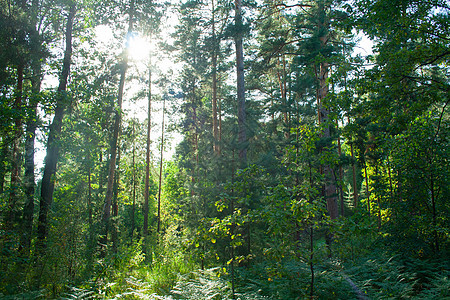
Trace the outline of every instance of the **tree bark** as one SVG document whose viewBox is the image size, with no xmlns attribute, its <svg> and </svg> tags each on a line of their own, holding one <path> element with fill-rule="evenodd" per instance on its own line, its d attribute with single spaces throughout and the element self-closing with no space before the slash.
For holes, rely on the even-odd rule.
<svg viewBox="0 0 450 300">
<path fill-rule="evenodd" d="M 343 190 L 343 169 L 341 165 L 339 165 L 339 181 L 338 186 L 339 190 L 340 202 L 340 214 L 343 218 L 344 214 L 344 207 L 345 209 Z M 338 153 L 340 158 L 342 154 L 341 145 L 341 140 L 339 135 L 338 137 Z M 337 127 L 338 126 L 338 122 L 336 122 Z"/>
<path fill-rule="evenodd" d="M 11 169 L 10 191 L 8 207 L 8 214 L 6 220 L 6 227 L 11 228 L 17 221 L 17 211 L 16 204 L 19 198 L 20 186 L 20 175 L 22 156 L 21 150 L 22 126 L 22 118 L 21 113 L 22 109 L 24 65 L 21 61 L 17 67 L 17 84 L 15 93 L 14 108 L 16 116 L 15 119 L 15 125 L 13 135 Z"/>
<path fill-rule="evenodd" d="M 243 36 L 242 29 L 243 25 L 242 16 L 242 0 L 235 0 L 235 19 L 236 33 L 235 37 L 236 59 L 237 81 L 237 91 L 238 113 L 238 131 L 239 153 L 239 158 L 241 167 L 245 167 L 247 162 L 247 144 L 246 127 L 246 119 L 245 96 L 244 66 L 243 45 Z"/>
<path fill-rule="evenodd" d="M 135 156 L 136 156 L 135 151 L 136 146 L 135 146 L 135 140 L 133 139 L 133 150 L 132 150 L 132 180 L 133 180 L 133 187 L 132 188 L 131 242 L 133 242 L 134 229 L 135 229 L 136 186 L 137 186 L 137 182 L 136 182 L 136 166 L 135 166 Z M 147 206 L 146 207 L 144 207 L 144 225 L 147 223 L 147 226 L 148 226 L 148 200 L 147 201 Z M 133 123 L 133 137 L 135 132 L 135 130 L 134 130 L 134 123 Z M 146 229 L 144 228 L 144 231 L 146 236 L 147 235 Z M 148 197 L 148 190 L 147 190 L 147 197 Z M 147 222 L 145 222 L 146 221 L 145 218 L 147 218 Z M 145 216 L 145 213 L 147 214 L 147 216 Z M 149 183 L 146 181 L 146 183 Z"/>
<path fill-rule="evenodd" d="M 119 85 L 117 106 L 115 111 L 114 128 L 111 146 L 111 155 L 109 163 L 109 168 L 107 186 L 104 208 L 103 207 L 102 221 L 103 231 L 100 237 L 99 241 L 102 247 L 106 247 L 108 240 L 108 234 L 111 211 L 112 200 L 114 191 L 114 180 L 116 167 L 117 149 L 118 142 L 121 123 L 122 108 L 124 88 L 126 73 L 128 66 L 128 43 L 123 53 L 123 57 L 121 69 L 121 75 Z M 134 0 L 131 0 L 129 15 L 129 25 L 127 33 L 127 38 L 128 38 L 133 29 Z"/>
<path fill-rule="evenodd" d="M 326 124 L 322 133 L 322 137 L 327 139 L 331 138 L 331 127 L 329 123 L 329 110 L 324 107 L 323 102 L 328 93 L 328 85 L 327 81 L 328 77 L 328 63 L 324 62 L 320 63 L 319 84 L 318 98 L 319 112 L 319 124 Z M 328 212 L 331 219 L 336 219 L 338 215 L 336 188 L 335 184 L 336 180 L 332 167 L 328 164 L 323 166 L 323 173 L 326 181 L 324 187 L 324 195 L 326 199 Z M 320 39 L 325 44 L 326 37 L 325 37 Z M 332 151 L 327 149 L 324 151 Z"/>
<path fill-rule="evenodd" d="M 356 172 L 355 157 L 354 155 L 353 140 L 350 145 L 351 147 L 352 166 L 352 170 L 353 188 L 353 203 L 356 210 L 358 206 L 358 192 L 356 180 Z"/>
<path fill-rule="evenodd" d="M 117 167 L 114 178 L 114 189 L 112 203 L 113 222 L 111 238 L 112 242 L 112 248 L 114 253 L 117 253 L 118 245 L 118 231 L 117 227 L 118 227 L 117 221 L 118 213 L 118 199 L 120 183 L 120 155 L 121 157 L 120 145 L 118 148 L 117 158 L 117 162 L 116 160 Z"/>
<path fill-rule="evenodd" d="M 215 155 L 220 155 L 219 134 L 218 126 L 217 101 L 217 52 L 218 48 L 215 27 L 215 5 L 214 0 L 212 0 L 212 40 L 213 38 L 212 45 L 212 51 L 211 55 L 212 65 L 212 112 L 213 134 L 214 144 L 213 148 Z"/>
<path fill-rule="evenodd" d="M 68 101 L 65 92 L 67 87 L 68 77 L 70 72 L 70 68 L 72 51 L 72 32 L 74 19 L 76 11 L 76 5 L 72 2 L 70 5 L 66 28 L 65 39 L 66 37 L 66 47 L 63 62 L 62 72 L 60 77 L 59 84 L 57 91 L 57 100 L 54 118 L 50 127 L 47 145 L 47 153 L 45 159 L 45 163 L 41 189 L 41 197 L 40 201 L 38 225 L 37 233 L 38 243 L 42 250 L 46 247 L 45 239 L 46 239 L 48 232 L 48 223 L 47 218 L 49 210 L 53 200 L 53 196 L 55 181 L 56 167 L 59 156 L 60 147 L 59 143 L 63 117 L 65 110 L 68 105 Z"/>
<path fill-rule="evenodd" d="M 144 228 L 143 230 L 144 236 L 148 236 L 148 225 L 149 203 L 149 195 L 150 173 L 150 165 L 151 163 L 150 158 L 151 148 L 150 150 L 151 142 L 151 115 L 152 93 L 152 82 L 151 59 L 152 55 L 150 52 L 149 61 L 149 72 L 148 95 L 148 100 L 147 123 L 147 128 L 146 151 L 146 168 L 145 179 L 144 202 L 144 225 L 143 223 Z M 134 206 L 133 208 L 133 217 L 134 215 Z M 134 218 L 133 223 L 134 225 Z"/>
<path fill-rule="evenodd" d="M 158 196 L 157 221 L 157 230 L 158 234 L 160 232 L 161 214 L 161 198 L 162 180 L 162 176 L 163 158 L 164 144 L 164 140 L 165 110 L 165 96 L 163 96 L 163 100 L 162 119 L 162 125 L 161 144 L 160 161 L 159 182 Z"/>
<path fill-rule="evenodd" d="M 369 185 L 368 181 L 367 166 L 366 162 L 364 160 L 365 181 L 366 185 L 367 203 L 367 208 L 369 216 L 370 216 L 371 211 L 370 202 L 370 198 Z"/>
<path fill-rule="evenodd" d="M 7 136 L 2 136 L 1 144 L 0 157 L 0 193 L 1 195 L 4 191 L 5 177 L 7 170 L 8 157 L 9 149 L 9 145 L 7 141 Z"/>
<path fill-rule="evenodd" d="M 40 62 L 36 62 L 33 67 L 32 88 L 32 96 L 29 102 L 29 106 L 30 106 L 27 120 L 27 124 L 25 146 L 25 172 L 24 176 L 25 204 L 23 210 L 23 222 L 22 245 L 27 253 L 28 253 L 31 241 L 34 207 L 35 180 L 34 171 L 35 138 L 35 133 L 37 125 L 37 105 L 39 101 L 33 98 L 33 97 L 37 97 L 40 91 L 41 81 L 41 67 Z"/>
<path fill-rule="evenodd" d="M 328 81 L 329 63 L 323 60 L 320 65 L 318 80 L 319 80 L 318 98 L 317 102 L 318 104 L 319 124 L 324 124 L 324 129 L 321 136 L 326 139 L 331 139 L 331 125 L 329 121 L 329 110 L 325 107 L 323 102 L 328 94 L 329 88 Z M 327 204 L 327 209 L 331 219 L 336 219 L 338 215 L 336 188 L 336 179 L 332 167 L 329 163 L 323 166 L 323 173 L 326 181 L 323 189 Z M 324 15 L 323 22 L 318 24 L 319 30 L 324 33 L 318 38 L 322 49 L 326 46 L 329 40 L 329 26 L 326 16 L 325 8 L 323 3 L 319 3 L 319 13 Z M 331 151 L 330 148 L 324 151 Z"/>
</svg>

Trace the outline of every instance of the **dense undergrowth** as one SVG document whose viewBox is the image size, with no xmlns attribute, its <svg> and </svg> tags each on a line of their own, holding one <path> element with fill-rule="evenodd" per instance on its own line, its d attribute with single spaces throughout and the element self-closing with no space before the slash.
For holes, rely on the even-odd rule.
<svg viewBox="0 0 450 300">
<path fill-rule="evenodd" d="M 149 263 L 139 247 L 123 248 L 122 253 L 98 263 L 95 273 L 89 280 L 77 285 L 68 283 L 63 293 L 56 295 L 52 294 L 50 289 L 46 289 L 1 297 L 3 299 L 43 299 L 48 298 L 71 299 L 247 299 L 310 299 L 311 275 L 308 263 L 295 258 L 286 258 L 280 261 L 261 261 L 248 266 L 235 267 L 234 276 L 234 297 L 229 265 L 200 270 L 191 257 L 181 252 L 164 252 L 164 256 L 153 253 L 153 261 Z M 364 295 L 369 299 L 446 299 L 450 298 L 449 261 L 407 257 L 377 248 L 370 251 L 368 255 L 344 262 L 335 258 L 325 260 L 313 266 L 315 271 L 313 299 L 359 299 L 349 280 L 359 289 L 360 296 Z"/>
</svg>

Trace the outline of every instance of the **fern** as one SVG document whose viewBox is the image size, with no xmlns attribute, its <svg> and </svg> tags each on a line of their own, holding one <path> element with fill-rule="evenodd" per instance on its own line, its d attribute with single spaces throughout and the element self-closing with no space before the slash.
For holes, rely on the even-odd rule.
<svg viewBox="0 0 450 300">
<path fill-rule="evenodd" d="M 179 280 L 175 286 L 171 291 L 171 294 L 177 299 L 208 300 L 228 300 L 233 299 L 231 283 L 222 276 L 220 276 L 220 268 L 213 268 L 206 270 L 199 270 L 186 275 L 180 276 Z M 244 300 L 245 299 L 269 299 L 259 295 L 253 291 L 249 291 L 245 293 L 235 293 L 235 298 Z"/>
<path fill-rule="evenodd" d="M 83 300 L 94 299 L 96 298 L 95 295 L 94 291 L 90 290 L 77 288 L 75 287 L 71 287 L 69 292 L 62 296 L 61 299 L 68 300 Z"/>
</svg>

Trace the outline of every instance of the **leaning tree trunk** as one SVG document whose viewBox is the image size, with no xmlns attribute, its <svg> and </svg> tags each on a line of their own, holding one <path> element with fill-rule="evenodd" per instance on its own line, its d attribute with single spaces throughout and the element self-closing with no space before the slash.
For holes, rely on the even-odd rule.
<svg viewBox="0 0 450 300">
<path fill-rule="evenodd" d="M 66 32 L 65 36 L 66 40 L 66 47 L 63 62 L 62 72 L 60 77 L 59 84 L 57 91 L 57 100 L 54 118 L 50 127 L 47 145 L 47 151 L 42 182 L 37 234 L 39 249 L 44 250 L 46 246 L 45 240 L 48 233 L 48 212 L 53 200 L 53 195 L 55 180 L 56 167 L 59 156 L 60 146 L 60 136 L 63 116 L 68 103 L 65 93 L 70 69 L 72 50 L 72 35 L 73 23 L 76 11 L 76 7 L 75 3 L 71 3 L 66 28 Z"/>
<path fill-rule="evenodd" d="M 128 66 L 128 48 L 126 48 L 123 54 L 123 58 L 121 68 L 121 75 L 119 85 L 117 106 L 115 111 L 114 128 L 111 146 L 111 156 L 109 162 L 109 167 L 107 187 L 104 206 L 101 223 L 104 228 L 99 240 L 99 242 L 104 251 L 107 245 L 112 201 L 114 192 L 114 180 L 116 168 L 117 148 L 121 123 L 122 107 L 124 88 L 126 73 Z M 127 37 L 132 32 L 133 28 L 134 0 L 131 0 L 129 16 L 129 24 Z M 102 252 L 103 256 L 105 254 L 103 250 Z"/>
</svg>

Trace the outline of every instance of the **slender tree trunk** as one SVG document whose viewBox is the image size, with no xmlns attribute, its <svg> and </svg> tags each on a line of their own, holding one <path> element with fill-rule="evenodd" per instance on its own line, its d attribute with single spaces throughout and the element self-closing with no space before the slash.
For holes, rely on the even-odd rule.
<svg viewBox="0 0 450 300">
<path fill-rule="evenodd" d="M 112 232 L 111 236 L 112 244 L 112 248 L 114 253 L 117 253 L 118 245 L 118 225 L 117 221 L 118 213 L 118 199 L 120 184 L 120 159 L 121 155 L 120 146 L 118 147 L 117 160 L 117 167 L 114 178 L 114 189 L 112 203 L 112 212 L 114 220 L 113 219 L 112 226 Z"/>
<path fill-rule="evenodd" d="M 218 156 L 220 152 L 219 139 L 219 135 L 217 115 L 217 55 L 218 49 L 216 36 L 215 23 L 215 5 L 214 0 L 211 0 L 212 6 L 212 40 L 213 38 L 212 45 L 212 51 L 211 55 L 212 65 L 212 115 L 214 146 L 214 153 Z"/>
<path fill-rule="evenodd" d="M 234 212 L 235 208 L 234 197 L 235 196 L 234 191 L 234 185 L 235 163 L 235 151 L 233 148 L 232 157 L 232 163 L 231 168 L 232 166 L 231 180 L 232 186 L 230 206 L 231 216 L 230 237 L 233 237 L 235 232 L 235 227 Z M 230 261 L 231 275 L 232 295 L 232 299 L 235 299 L 235 274 L 234 269 L 235 251 L 235 247 L 233 239 L 230 239 L 230 248 L 231 246 L 230 253 L 231 257 Z"/>
<path fill-rule="evenodd" d="M 242 26 L 243 28 L 242 13 L 242 0 L 235 0 L 235 19 L 236 33 L 235 37 L 236 59 L 237 81 L 237 91 L 238 113 L 238 131 L 239 153 L 240 166 L 245 168 L 247 161 L 247 147 L 246 126 L 245 90 L 244 71 L 243 39 Z"/>
<path fill-rule="evenodd" d="M 389 158 L 389 154 L 387 157 L 387 166 L 389 182 L 390 192 L 390 196 L 392 202 L 393 200 L 394 194 L 393 190 L 393 186 L 391 172 L 391 166 Z"/>
<path fill-rule="evenodd" d="M 46 244 L 45 240 L 48 233 L 48 223 L 47 219 L 49 210 L 53 200 L 53 196 L 55 181 L 56 167 L 59 156 L 60 147 L 59 143 L 63 117 L 65 110 L 68 105 L 68 100 L 65 94 L 70 69 L 72 50 L 72 35 L 73 23 L 76 11 L 76 5 L 72 2 L 70 5 L 69 14 L 66 27 L 66 47 L 63 62 L 62 71 L 59 82 L 55 114 L 49 132 L 47 143 L 47 150 L 41 188 L 41 196 L 39 210 L 39 214 L 37 234 L 38 242 L 40 250 L 44 251 Z"/>
<path fill-rule="evenodd" d="M 94 258 L 95 240 L 95 234 L 93 224 L 93 216 L 92 193 L 92 182 L 91 165 L 91 161 L 90 152 L 88 152 L 88 156 L 86 160 L 88 165 L 87 172 L 87 176 L 88 192 L 87 196 L 88 220 L 88 230 L 89 238 L 86 249 L 87 263 L 86 270 L 85 270 L 88 274 L 92 271 Z"/>
<path fill-rule="evenodd" d="M 331 130 L 329 122 L 328 124 L 329 114 L 329 110 L 323 106 L 323 102 L 328 93 L 328 71 L 329 65 L 325 62 L 320 63 L 319 80 L 318 102 L 319 106 L 319 124 L 325 124 L 324 131 L 323 129 L 322 137 L 327 138 L 331 138 Z M 327 205 L 327 209 L 331 219 L 336 219 L 338 215 L 336 188 L 335 184 L 336 180 L 333 170 L 331 166 L 327 164 L 323 166 L 323 171 L 325 178 L 326 182 L 324 188 L 324 195 L 326 199 Z M 321 42 L 325 45 L 326 37 L 321 38 Z M 329 149 L 324 151 L 330 151 Z"/>
<path fill-rule="evenodd" d="M 19 63 L 17 70 L 17 84 L 15 93 L 14 108 L 16 116 L 15 119 L 15 125 L 13 133 L 12 151 L 11 168 L 10 193 L 8 207 L 8 215 L 6 219 L 6 224 L 7 228 L 11 228 L 18 221 L 17 216 L 17 209 L 16 204 L 18 200 L 20 191 L 20 176 L 22 157 L 21 149 L 22 127 L 22 117 L 21 113 L 22 109 L 22 103 L 24 68 L 24 63 Z"/>
<path fill-rule="evenodd" d="M 161 147 L 160 160 L 159 184 L 158 195 L 158 200 L 157 221 L 157 231 L 159 234 L 160 230 L 161 216 L 160 212 L 161 204 L 161 198 L 162 180 L 163 158 L 164 144 L 164 140 L 165 112 L 165 96 L 163 97 L 162 124 Z"/>
<path fill-rule="evenodd" d="M 341 165 L 339 165 L 339 181 L 338 186 L 339 190 L 340 202 L 340 214 L 343 218 L 344 214 L 344 204 L 343 185 L 343 169 Z M 338 137 L 338 153 L 340 158 L 342 154 L 341 145 L 341 140 L 339 135 Z M 337 124 L 336 124 L 337 126 L 339 125 Z"/>
<path fill-rule="evenodd" d="M 353 140 L 350 144 L 351 148 L 352 166 L 352 170 L 353 188 L 353 204 L 355 208 L 356 210 L 358 206 L 358 191 L 356 179 L 356 172 L 355 157 L 354 155 Z"/>
<path fill-rule="evenodd" d="M 23 86 L 25 65 L 24 58 L 20 53 L 19 55 L 19 62 L 17 68 L 17 84 L 14 96 L 14 105 L 15 115 L 12 146 L 11 174 L 10 187 L 10 191 L 8 207 L 8 215 L 6 219 L 6 228 L 11 229 L 19 220 L 18 209 L 16 205 L 21 193 L 21 188 L 22 188 L 20 179 L 22 162 L 22 155 L 21 146 L 23 131 L 23 117 L 22 113 L 23 107 Z M 23 11 L 27 11 L 26 2 L 24 1 L 19 1 L 18 4 Z M 22 40 L 26 39 L 24 32 L 19 32 L 18 39 Z"/>
<path fill-rule="evenodd" d="M 310 263 L 309 261 L 310 267 L 311 278 L 310 285 L 310 299 L 314 299 L 314 281 L 315 277 L 314 270 L 314 265 L 313 261 L 314 255 L 314 228 L 314 223 L 311 223 L 310 226 L 310 255 Z M 311 162 L 309 162 L 309 175 L 310 187 L 314 186 L 313 185 L 312 173 L 312 169 Z M 313 200 L 311 197 L 309 200 L 310 204 L 313 204 Z"/>
<path fill-rule="evenodd" d="M 93 237 L 93 233 L 92 228 L 93 224 L 92 213 L 93 212 L 92 207 L 92 192 L 91 173 L 91 169 L 92 168 L 88 167 L 88 204 L 88 221 L 90 236 L 92 242 Z"/>
<path fill-rule="evenodd" d="M 329 91 L 328 79 L 329 71 L 329 63 L 323 60 L 320 65 L 318 80 L 319 80 L 319 89 L 317 93 L 318 99 L 318 104 L 319 124 L 324 124 L 325 126 L 322 134 L 322 138 L 331 139 L 331 125 L 329 121 L 329 110 L 324 105 L 324 101 Z M 323 172 L 326 181 L 323 189 L 327 204 L 327 209 L 331 219 L 336 219 L 338 215 L 336 188 L 335 184 L 336 180 L 332 167 L 328 164 L 323 166 Z M 318 24 L 319 30 L 323 30 L 323 35 L 318 38 L 322 48 L 326 46 L 329 40 L 328 29 L 329 25 L 327 23 L 325 15 L 326 15 L 324 4 L 320 2 L 319 6 L 320 14 L 324 15 L 323 23 Z M 332 150 L 324 150 L 328 152 Z"/>
<path fill-rule="evenodd" d="M 369 187 L 368 180 L 367 169 L 367 165 L 365 161 L 364 162 L 365 179 L 366 186 L 367 202 L 367 207 L 369 215 L 370 215 L 371 211 L 370 202 L 370 198 Z"/>
<path fill-rule="evenodd" d="M 431 172 L 430 177 L 430 190 L 431 194 L 432 210 L 432 219 L 434 239 L 434 246 L 435 254 L 438 254 L 440 250 L 439 237 L 437 230 L 437 221 L 436 204 L 436 200 L 434 179 L 433 172 Z"/>
<path fill-rule="evenodd" d="M 7 141 L 7 137 L 3 136 L 2 138 L 1 145 L 0 164 L 0 193 L 1 195 L 4 191 L 5 177 L 7 170 L 8 157 L 9 149 L 9 145 Z"/>
<path fill-rule="evenodd" d="M 218 99 L 218 110 L 219 118 L 218 122 L 219 128 L 218 127 L 219 141 L 219 153 L 220 155 L 222 150 L 221 150 L 222 132 L 222 108 L 221 101 L 222 100 Z"/>
<path fill-rule="evenodd" d="M 111 211 L 111 205 L 113 196 L 115 172 L 116 168 L 116 159 L 118 142 L 121 123 L 122 107 L 124 88 L 126 73 L 128 66 L 128 48 L 125 48 L 123 55 L 121 70 L 121 74 L 118 93 L 118 104 L 115 113 L 114 124 L 114 128 L 111 146 L 111 155 L 109 163 L 109 167 L 107 187 L 103 212 L 102 217 L 103 232 L 99 240 L 102 247 L 106 247 L 108 240 L 108 234 Z M 127 37 L 129 36 L 133 29 L 134 5 L 134 0 L 131 0 L 129 11 L 129 24 Z"/>
<path fill-rule="evenodd" d="M 378 230 L 382 229 L 381 228 L 381 196 L 379 193 L 377 197 L 376 196 L 377 202 L 377 211 L 378 217 L 377 215 L 378 223 Z M 375 175 L 377 179 L 377 181 L 379 181 L 378 176 L 378 162 L 376 162 L 375 167 Z"/>
<path fill-rule="evenodd" d="M 152 93 L 152 76 L 151 63 L 152 53 L 150 53 L 149 58 L 149 71 L 148 94 L 147 123 L 146 151 L 146 164 L 145 179 L 144 202 L 144 231 L 143 229 L 144 236 L 148 236 L 148 225 L 149 203 L 149 195 L 150 173 L 150 165 L 151 163 L 150 158 L 151 148 L 150 150 L 151 142 L 151 115 Z M 133 217 L 134 215 L 134 206 L 133 208 Z"/>
<path fill-rule="evenodd" d="M 132 160 L 132 178 L 133 182 L 132 195 L 132 205 L 131 226 L 131 242 L 133 242 L 133 238 L 135 226 L 135 215 L 136 195 L 136 177 L 135 156 L 135 140 L 133 139 Z M 147 227 L 148 225 L 148 200 L 147 203 L 147 207 L 144 206 L 144 224 L 146 223 L 145 221 L 145 217 L 147 217 Z M 133 124 L 133 136 L 135 135 L 134 122 Z M 147 213 L 147 216 L 145 216 L 145 213 Z M 148 189 L 147 191 L 147 196 L 148 194 Z M 144 230 L 145 232 L 145 228 L 144 226 Z M 146 231 L 145 236 L 147 233 Z M 144 204 L 145 206 L 145 201 Z"/>
<path fill-rule="evenodd" d="M 277 75 L 281 96 L 282 103 L 282 107 L 283 121 L 285 126 L 284 129 L 284 135 L 286 140 L 288 141 L 290 134 L 288 111 L 287 102 L 287 90 L 286 69 L 286 60 L 284 55 L 283 54 L 282 64 L 280 67 L 280 59 L 277 59 L 277 66 L 278 64 Z"/>
<path fill-rule="evenodd" d="M 34 168 L 35 140 L 35 133 L 37 125 L 37 105 L 39 101 L 37 100 L 41 84 L 41 66 L 39 61 L 33 65 L 32 90 L 32 97 L 29 102 L 29 112 L 27 120 L 27 124 L 25 146 L 25 166 L 24 183 L 26 200 L 23 210 L 23 222 L 22 245 L 28 254 L 31 241 L 32 227 L 33 222 L 34 206 L 35 183 Z"/>
<path fill-rule="evenodd" d="M 25 250 L 27 256 L 30 249 L 34 210 L 35 179 L 34 168 L 35 140 L 38 116 L 37 115 L 37 106 L 39 102 L 39 95 L 41 87 L 42 75 L 41 76 L 42 68 L 41 63 L 42 55 L 32 57 L 32 68 L 31 89 L 32 95 L 29 100 L 29 110 L 27 118 L 25 145 L 25 165 L 24 180 L 25 202 L 23 210 L 22 245 Z M 38 17 L 40 1 L 36 0 L 32 0 L 31 5 L 31 22 L 33 26 L 33 35 L 35 39 L 40 37 L 38 30 Z M 32 40 L 36 43 L 41 42 L 38 40 Z"/>
</svg>

